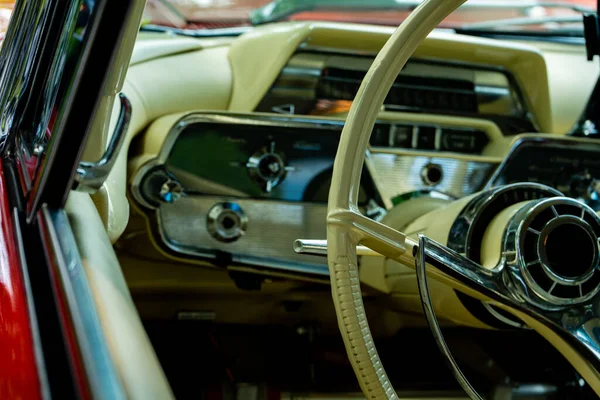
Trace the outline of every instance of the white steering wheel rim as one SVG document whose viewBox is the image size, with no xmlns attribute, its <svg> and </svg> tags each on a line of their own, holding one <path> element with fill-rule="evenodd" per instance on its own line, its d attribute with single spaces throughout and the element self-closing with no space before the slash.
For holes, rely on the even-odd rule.
<svg viewBox="0 0 600 400">
<path fill-rule="evenodd" d="M 425 0 L 410 15 L 389 39 L 376 58 L 364 79 L 353 103 L 343 130 L 334 166 L 327 218 L 328 262 L 331 277 L 332 293 L 340 330 L 350 360 L 362 390 L 368 399 L 392 399 L 397 397 L 378 356 L 371 334 L 364 308 L 357 264 L 356 247 L 360 241 L 369 240 L 368 246 L 385 254 L 397 258 L 410 249 L 406 238 L 403 234 L 362 217 L 356 209 L 361 175 L 368 143 L 377 118 L 386 97 L 399 73 L 417 48 L 432 30 L 466 0 Z"/>
</svg>

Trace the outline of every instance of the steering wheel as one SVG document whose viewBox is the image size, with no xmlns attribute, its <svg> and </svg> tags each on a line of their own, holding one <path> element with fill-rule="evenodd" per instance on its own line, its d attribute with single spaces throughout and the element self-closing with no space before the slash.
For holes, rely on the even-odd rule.
<svg viewBox="0 0 600 400">
<path fill-rule="evenodd" d="M 457 290 L 509 312 L 538 332 L 564 355 L 596 393 L 600 396 L 600 284 L 593 284 L 600 277 L 598 237 L 600 233 L 600 218 L 591 208 L 567 198 L 557 197 L 520 203 L 505 219 L 497 236 L 498 264 L 492 268 L 482 266 L 438 243 L 421 236 L 418 241 L 392 228 L 360 215 L 357 205 L 360 178 L 370 136 L 386 96 L 401 70 L 417 47 L 435 27 L 466 0 L 425 0 L 416 8 L 391 37 L 376 58 L 364 79 L 350 110 L 341 138 L 334 166 L 328 206 L 327 229 L 327 256 L 331 277 L 332 293 L 339 326 L 349 358 L 364 394 L 370 399 L 398 398 L 381 363 L 371 334 L 362 300 L 357 261 L 357 246 L 362 245 L 404 265 L 414 268 L 416 257 L 423 253 L 427 264 L 427 276 L 449 285 Z M 543 266 L 557 283 L 580 293 L 568 299 L 552 294 L 556 284 L 550 289 L 542 288 L 529 269 L 534 262 Z M 576 248 L 569 248 L 559 240 L 554 239 L 553 253 L 578 274 L 570 274 L 547 260 L 550 249 L 545 247 L 559 229 L 569 236 L 584 238 L 579 241 L 570 240 Z M 540 255 L 540 260 L 527 262 L 528 240 L 537 243 L 531 251 Z M 540 217 L 549 213 L 550 218 L 537 227 Z M 594 286 L 584 293 L 582 288 L 586 283 Z"/>
</svg>

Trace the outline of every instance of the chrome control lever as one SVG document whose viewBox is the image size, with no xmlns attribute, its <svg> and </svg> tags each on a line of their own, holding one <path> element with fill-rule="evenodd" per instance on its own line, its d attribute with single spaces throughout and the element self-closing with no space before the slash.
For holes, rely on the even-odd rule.
<svg viewBox="0 0 600 400">
<path fill-rule="evenodd" d="M 312 255 L 327 257 L 327 240 L 317 240 L 299 239 L 294 242 L 293 246 L 295 253 L 299 254 Z M 356 250 L 358 256 L 369 256 L 384 257 L 380 254 L 364 246 L 357 246 Z"/>
<path fill-rule="evenodd" d="M 125 139 L 131 117 L 131 111 L 132 107 L 130 102 L 123 93 L 119 94 L 120 106 L 120 111 L 115 130 L 109 142 L 107 149 L 99 161 L 95 162 L 81 162 L 77 169 L 73 189 L 79 191 L 90 193 L 94 193 L 100 189 L 106 180 L 116 161 Z"/>
</svg>

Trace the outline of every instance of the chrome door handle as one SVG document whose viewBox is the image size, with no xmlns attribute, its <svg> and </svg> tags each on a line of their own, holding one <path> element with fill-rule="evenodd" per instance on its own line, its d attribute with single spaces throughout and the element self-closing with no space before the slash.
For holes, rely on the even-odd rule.
<svg viewBox="0 0 600 400">
<path fill-rule="evenodd" d="M 131 117 L 131 103 L 123 93 L 119 94 L 120 106 L 120 111 L 116 126 L 107 148 L 100 160 L 96 162 L 80 162 L 76 174 L 73 189 L 79 191 L 90 193 L 94 193 L 100 189 L 106 180 L 116 161 L 125 139 Z"/>
</svg>

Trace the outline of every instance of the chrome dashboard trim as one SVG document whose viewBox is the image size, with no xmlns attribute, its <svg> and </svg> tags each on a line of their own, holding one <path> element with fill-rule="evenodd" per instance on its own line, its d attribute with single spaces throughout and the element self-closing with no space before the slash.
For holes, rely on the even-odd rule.
<svg viewBox="0 0 600 400">
<path fill-rule="evenodd" d="M 410 69 L 421 70 L 413 65 L 423 64 L 424 68 L 437 69 L 454 69 L 453 74 L 446 74 L 453 77 L 460 71 L 473 83 L 478 106 L 480 114 L 522 118 L 530 123 L 535 130 L 539 132 L 539 122 L 534 114 L 530 112 L 531 107 L 523 93 L 522 88 L 512 73 L 505 68 L 486 64 L 436 58 L 432 57 L 415 57 L 410 60 L 403 73 Z M 349 69 L 348 65 L 355 64 L 359 67 L 351 70 L 366 71 L 373 60 L 368 60 L 363 57 L 375 57 L 378 52 L 368 52 L 326 47 L 313 46 L 303 42 L 299 46 L 261 101 L 268 97 L 270 93 L 288 96 L 298 96 L 304 100 L 317 98 L 317 89 L 319 81 L 323 76 L 322 71 L 328 67 L 335 67 L 345 69 Z M 444 76 L 440 71 L 431 76 L 426 76 L 419 70 L 417 76 L 434 77 Z M 393 108 L 398 106 L 388 105 Z M 509 132 L 512 134 L 521 132 Z"/>
<path fill-rule="evenodd" d="M 519 287 L 522 293 L 530 293 L 522 296 L 529 302 L 538 307 L 550 310 L 563 306 L 570 306 L 584 303 L 595 297 L 600 291 L 600 285 L 589 290 L 582 287 L 588 282 L 592 282 L 595 274 L 597 279 L 600 274 L 598 236 L 588 221 L 592 221 L 600 232 L 600 218 L 592 209 L 576 200 L 568 198 L 552 198 L 532 202 L 520 210 L 513 216 L 506 229 L 503 241 L 503 259 L 505 263 L 512 271 L 519 270 L 519 275 L 524 280 L 519 282 L 514 286 Z M 569 224 L 577 226 L 586 231 L 593 242 L 593 254 L 588 271 L 571 279 L 566 278 L 556 273 L 544 253 L 544 248 L 549 246 L 547 230 L 554 224 L 559 226 Z M 544 289 L 531 271 L 535 265 L 540 265 L 542 273 L 552 284 L 550 289 Z M 558 287 L 578 287 L 578 296 L 560 297 L 553 294 L 553 290 Z M 532 259 L 528 259 L 526 253 L 526 235 L 537 237 Z M 530 227 L 536 219 L 546 219 L 541 214 L 545 211 L 552 211 L 551 216 L 537 232 Z M 559 206 L 569 206 L 577 210 L 577 215 L 559 211 Z M 564 248 L 564 252 L 574 252 L 573 257 L 574 262 L 582 262 L 581 258 L 576 256 L 576 249 Z M 507 256 L 505 254 L 514 254 L 517 258 Z"/>
<path fill-rule="evenodd" d="M 103 330 L 98 313 L 73 233 L 67 216 L 64 210 L 53 210 L 44 205 L 38 215 L 42 222 L 41 229 L 49 239 L 45 244 L 47 254 L 53 256 L 60 282 L 55 282 L 64 292 L 69 313 L 74 329 L 79 351 L 81 354 L 88 381 L 94 398 L 99 399 L 127 399 L 126 393 L 111 355 L 106 337 L 103 334 Z"/>
<path fill-rule="evenodd" d="M 317 118 L 297 116 L 289 116 L 274 114 L 263 114 L 259 113 L 243 114 L 204 112 L 194 112 L 185 115 L 176 122 L 167 135 L 162 147 L 158 155 L 144 164 L 135 174 L 132 184 L 132 195 L 137 202 L 150 209 L 155 209 L 156 207 L 148 202 L 141 193 L 140 184 L 145 175 L 150 169 L 163 165 L 165 165 L 176 141 L 181 133 L 190 125 L 196 123 L 241 124 L 253 124 L 258 126 L 289 127 L 304 127 L 317 126 L 321 128 L 341 129 L 346 121 L 338 119 Z"/>
<path fill-rule="evenodd" d="M 366 162 L 366 166 L 371 174 L 376 187 L 379 191 L 386 207 L 391 207 L 393 198 L 398 195 L 421 190 L 433 190 L 446 193 L 455 198 L 463 197 L 481 189 L 497 164 L 496 159 L 474 155 L 468 155 L 459 159 L 452 157 L 452 153 L 444 152 L 375 147 L 371 147 Z M 153 209 L 157 208 L 146 200 L 140 190 L 140 185 L 143 178 L 150 169 L 165 164 L 172 149 L 181 132 L 190 124 L 202 122 L 227 124 L 250 123 L 262 126 L 297 127 L 317 126 L 322 128 L 329 126 L 333 129 L 339 129 L 344 126 L 345 120 L 330 118 L 316 118 L 308 116 L 269 114 L 260 113 L 244 114 L 216 113 L 212 112 L 195 112 L 186 115 L 176 122 L 167 135 L 164 143 L 157 157 L 147 162 L 135 173 L 132 183 L 132 195 L 137 202 L 147 208 Z M 429 163 L 434 163 L 450 168 L 452 172 L 444 171 L 446 178 L 444 182 L 431 188 L 420 180 L 420 170 L 413 176 L 419 177 L 417 180 L 405 178 L 404 174 L 420 165 L 424 166 Z M 382 175 L 381 164 L 391 162 L 397 166 L 390 173 Z M 398 185 L 399 189 L 387 189 L 388 194 L 383 188 L 393 188 Z"/>
<path fill-rule="evenodd" d="M 597 151 L 600 155 L 600 141 L 593 139 L 570 137 L 551 137 L 548 135 L 525 135 L 519 137 L 514 141 L 505 157 L 495 172 L 485 186 L 485 190 L 495 187 L 499 179 L 502 175 L 507 165 L 511 163 L 521 147 L 528 144 L 533 144 L 537 147 L 547 148 L 556 147 L 564 149 L 572 149 L 586 151 Z"/>
<path fill-rule="evenodd" d="M 131 186 L 132 195 L 138 203 L 155 212 L 159 237 L 169 250 L 192 257 L 200 257 L 217 262 L 223 253 L 229 254 L 230 262 L 258 267 L 264 267 L 287 271 L 315 275 L 328 275 L 329 271 L 326 264 L 321 257 L 298 255 L 293 251 L 293 244 L 296 239 L 304 236 L 325 238 L 326 205 L 310 204 L 298 204 L 245 198 L 233 193 L 217 196 L 186 194 L 174 204 L 162 204 L 158 207 L 148 202 L 141 191 L 141 183 L 147 173 L 154 168 L 164 166 L 179 135 L 191 124 L 204 122 L 223 124 L 251 124 L 260 126 L 287 127 L 317 127 L 340 131 L 346 121 L 338 119 L 332 119 L 264 114 L 240 114 L 195 112 L 184 116 L 176 122 L 168 134 L 159 154 L 145 164 L 136 172 Z M 206 226 L 205 216 L 214 205 L 223 202 L 239 203 L 247 217 L 247 233 L 232 243 L 219 242 L 205 228 L 191 235 L 186 228 L 190 226 L 190 214 L 200 219 L 200 226 Z M 271 234 L 264 226 L 257 233 L 256 226 L 257 218 L 266 218 L 270 224 L 277 224 L 277 220 L 287 221 L 291 218 L 297 222 L 291 230 L 289 224 L 285 235 L 281 235 L 281 228 L 273 229 Z M 265 238 L 269 246 L 262 246 L 260 240 Z M 306 218 L 307 213 L 314 216 Z"/>
<path fill-rule="evenodd" d="M 372 151 L 371 158 L 379 183 L 382 197 L 392 200 L 407 193 L 425 190 L 434 190 L 448 195 L 454 198 L 461 198 L 479 191 L 483 186 L 496 167 L 494 163 L 439 157 L 433 152 L 429 155 L 409 156 L 396 154 L 389 152 L 382 152 L 378 148 L 378 152 Z M 435 185 L 429 185 L 422 180 L 421 173 L 429 164 L 435 164 L 440 166 L 443 172 L 443 178 Z"/>
<path fill-rule="evenodd" d="M 326 238 L 325 222 L 328 206 L 317 204 L 299 204 L 251 199 L 228 199 L 223 197 L 207 196 L 183 197 L 176 205 L 163 205 L 157 215 L 160 236 L 164 244 L 172 251 L 190 256 L 206 258 L 217 262 L 220 252 L 229 254 L 232 262 L 261 267 L 269 267 L 287 271 L 321 275 L 329 275 L 328 267 L 322 257 L 299 255 L 294 252 L 293 245 L 295 240 L 304 236 Z M 247 233 L 234 242 L 225 243 L 214 238 L 207 229 L 190 232 L 190 225 L 206 227 L 208 213 L 213 206 L 223 202 L 237 203 L 247 216 Z"/>
<path fill-rule="evenodd" d="M 311 260 L 305 256 L 295 258 L 293 243 L 296 239 L 304 237 L 325 238 L 325 206 L 307 203 L 293 204 L 267 200 L 251 199 L 244 194 L 224 187 L 209 195 L 198 195 L 204 190 L 189 190 L 181 179 L 184 195 L 174 204 L 151 202 L 142 191 L 142 185 L 152 170 L 162 171 L 179 136 L 190 124 L 199 123 L 238 124 L 279 127 L 320 127 L 340 131 L 345 121 L 340 119 L 291 116 L 276 114 L 238 114 L 205 112 L 194 112 L 180 118 L 167 134 L 160 152 L 140 167 L 133 177 L 131 191 L 133 199 L 149 211 L 156 222 L 155 229 L 158 238 L 170 251 L 192 257 L 202 257 L 216 262 L 223 257 L 215 253 L 227 253 L 232 261 L 254 266 L 267 266 L 297 272 L 316 274 L 327 274 L 327 268 L 322 259 Z M 457 159 L 447 152 L 390 149 L 374 147 L 368 150 L 365 165 L 370 174 L 375 188 L 387 209 L 394 207 L 394 196 L 433 191 L 449 198 L 456 198 L 471 194 L 479 190 L 496 166 L 496 159 L 474 155 Z M 239 204 L 248 218 L 247 225 L 248 232 L 235 243 L 220 243 L 205 230 L 189 230 L 191 216 L 197 219 L 206 215 L 211 207 L 221 202 L 230 202 Z M 298 220 L 294 229 L 284 236 L 289 240 L 276 246 L 277 254 L 261 248 L 260 252 L 247 250 L 258 248 L 260 243 L 252 240 L 256 227 L 262 227 L 261 219 L 269 220 L 268 214 L 277 214 L 282 218 Z M 432 186 L 424 184 L 419 170 L 432 163 L 440 165 L 443 169 L 444 178 L 442 183 Z M 322 209 L 321 217 L 306 218 L 307 213 Z M 292 213 L 281 217 L 281 207 L 287 208 Z M 278 243 L 279 236 L 267 239 L 272 243 Z M 197 226 L 205 226 L 206 221 L 196 221 Z M 415 180 L 409 175 L 416 167 Z M 288 263 L 274 260 L 282 256 Z M 176 170 L 168 170 L 172 174 L 180 176 Z M 397 167 L 388 168 L 389 161 Z M 304 217 L 298 214 L 302 208 Z"/>
</svg>

